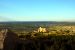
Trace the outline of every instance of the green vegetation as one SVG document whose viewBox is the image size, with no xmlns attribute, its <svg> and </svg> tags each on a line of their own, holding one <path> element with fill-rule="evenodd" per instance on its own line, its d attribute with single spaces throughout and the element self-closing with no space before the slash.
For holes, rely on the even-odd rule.
<svg viewBox="0 0 75 50">
<path fill-rule="evenodd" d="M 46 37 L 41 35 L 35 38 L 31 38 L 29 35 L 29 39 L 28 37 L 26 41 L 25 39 L 25 41 L 23 45 L 21 42 L 19 45 L 18 43 L 18 47 L 20 46 L 21 43 L 21 46 L 23 47 L 24 45 L 24 49 L 29 50 L 75 50 L 75 36 L 73 35 L 60 35 L 62 36 L 50 35 Z M 25 43 L 27 41 L 30 41 L 27 43 Z M 20 49 L 21 50 L 22 48 L 19 48 Z"/>
<path fill-rule="evenodd" d="M 13 23 L 9 24 L 0 24 L 0 28 L 3 29 L 7 29 L 5 28 L 12 30 L 12 32 L 13 32 L 18 35 L 18 39 L 19 37 L 17 44 L 17 48 L 16 46 L 17 50 L 75 50 L 75 24 L 70 25 L 72 24 L 65 24 L 67 23 L 63 24 L 55 24 L 49 25 L 48 23 L 48 25 L 44 23 L 43 25 L 43 23 L 41 24 L 42 23 L 36 24 L 38 23 L 33 24 L 35 23 L 31 24 L 33 23 L 29 24 L 25 23 L 26 24 L 20 23 L 22 24 L 17 23 L 19 24 Z M 47 32 L 37 32 L 37 30 L 40 26 L 46 28 L 47 30 Z M 34 31 L 35 29 L 35 33 Z"/>
</svg>

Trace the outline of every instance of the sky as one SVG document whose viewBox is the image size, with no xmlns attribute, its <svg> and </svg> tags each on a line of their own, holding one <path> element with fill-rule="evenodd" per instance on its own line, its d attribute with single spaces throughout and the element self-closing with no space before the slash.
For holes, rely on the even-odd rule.
<svg viewBox="0 0 75 50">
<path fill-rule="evenodd" d="M 0 0 L 0 21 L 75 21 L 75 0 Z"/>
</svg>

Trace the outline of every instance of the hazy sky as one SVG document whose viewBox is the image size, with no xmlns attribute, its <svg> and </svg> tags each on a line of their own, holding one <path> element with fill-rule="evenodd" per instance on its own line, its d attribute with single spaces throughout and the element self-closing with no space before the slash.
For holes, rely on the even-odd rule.
<svg viewBox="0 0 75 50">
<path fill-rule="evenodd" d="M 74 21 L 75 19 L 75 0 L 0 0 L 0 21 L 66 21 L 64 20 L 69 21 L 69 20 Z"/>
</svg>

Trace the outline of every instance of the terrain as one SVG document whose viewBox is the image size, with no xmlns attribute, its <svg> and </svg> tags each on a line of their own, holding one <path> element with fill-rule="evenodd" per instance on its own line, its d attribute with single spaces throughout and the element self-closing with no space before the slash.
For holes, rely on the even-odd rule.
<svg viewBox="0 0 75 50">
<path fill-rule="evenodd" d="M 3 43 L 3 50 L 75 50 L 75 23 L 73 22 L 52 22 L 46 21 L 44 22 L 0 22 L 0 34 L 2 34 L 1 31 L 5 29 L 7 29 L 8 30 L 6 34 L 7 38 L 6 36 Z M 41 32 L 38 31 L 39 27 L 44 28 L 47 30 L 45 32 L 41 31 Z"/>
</svg>

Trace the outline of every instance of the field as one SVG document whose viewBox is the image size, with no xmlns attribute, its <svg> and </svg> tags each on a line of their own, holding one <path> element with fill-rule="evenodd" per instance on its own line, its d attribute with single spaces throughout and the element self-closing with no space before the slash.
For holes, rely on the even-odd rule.
<svg viewBox="0 0 75 50">
<path fill-rule="evenodd" d="M 6 34 L 7 37 L 5 37 L 3 45 L 3 50 L 75 50 L 75 23 L 65 22 L 4 22 L 0 23 L 0 34 L 2 34 L 3 29 Z M 5 28 L 7 31 L 5 32 Z"/>
</svg>

